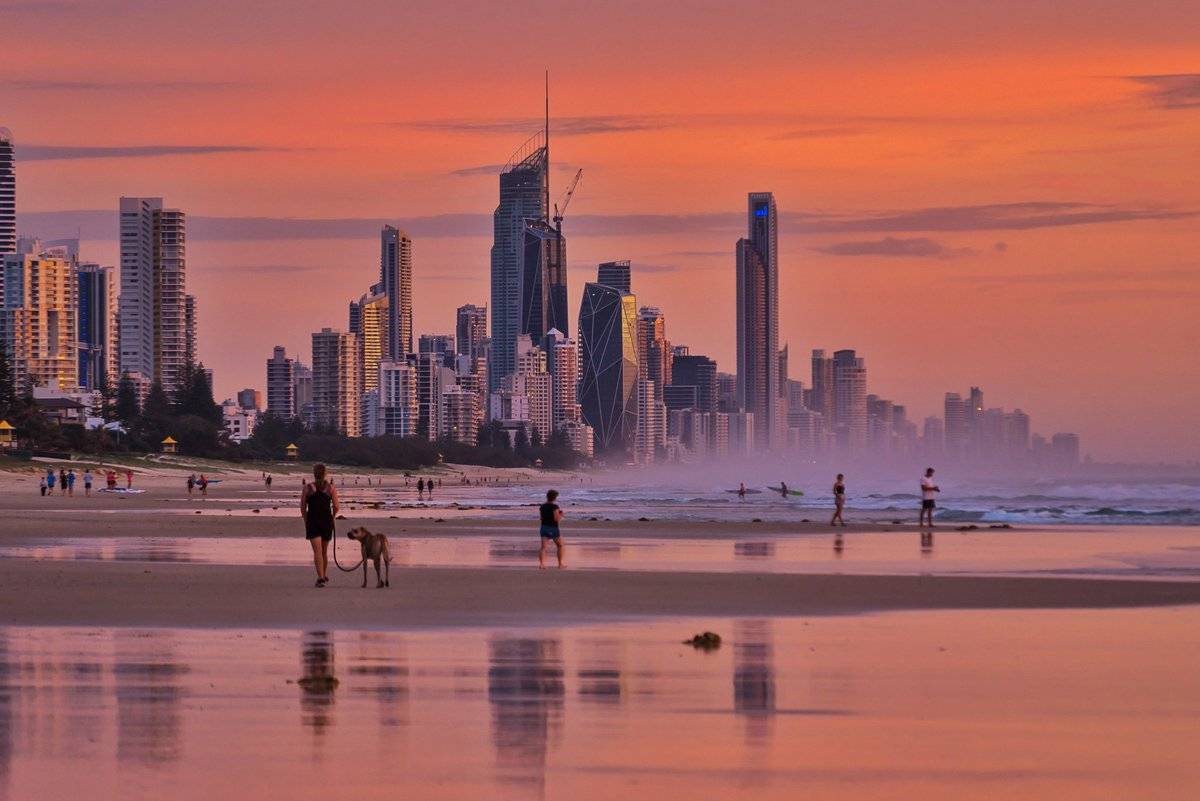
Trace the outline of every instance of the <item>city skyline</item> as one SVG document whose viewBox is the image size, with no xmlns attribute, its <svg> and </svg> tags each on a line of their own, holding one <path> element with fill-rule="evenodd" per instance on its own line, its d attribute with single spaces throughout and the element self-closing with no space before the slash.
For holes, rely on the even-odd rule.
<svg viewBox="0 0 1200 801">
<path fill-rule="evenodd" d="M 936 17 L 924 4 L 906 14 L 879 7 L 869 38 L 889 51 L 889 73 L 874 69 L 872 59 L 840 69 L 850 33 L 832 20 L 827 50 L 797 59 L 795 42 L 764 41 L 764 63 L 789 60 L 774 87 L 754 96 L 736 91 L 753 74 L 722 44 L 709 55 L 719 79 L 699 89 L 666 53 L 655 55 L 658 80 L 632 97 L 619 92 L 590 54 L 568 58 L 554 47 L 487 75 L 496 52 L 485 47 L 477 64 L 452 68 L 462 86 L 438 96 L 415 80 L 401 91 L 411 121 L 348 114 L 356 92 L 378 90 L 378 56 L 335 71 L 296 103 L 277 91 L 283 78 L 239 79 L 220 65 L 201 75 L 174 61 L 162 78 L 176 87 L 121 93 L 119 87 L 146 80 L 117 59 L 111 85 L 87 80 L 87 70 L 71 61 L 25 66 L 0 86 L 4 119 L 18 143 L 21 233 L 51 239 L 83 230 L 83 259 L 116 265 L 113 201 L 121 195 L 163 196 L 188 213 L 188 289 L 200 302 L 200 357 L 215 370 L 219 398 L 261 381 L 261 360 L 276 343 L 304 356 L 312 332 L 345 320 L 310 287 L 337 281 L 361 290 L 373 282 L 381 224 L 402 226 L 414 240 L 414 331 L 449 331 L 461 303 L 488 305 L 487 253 L 498 163 L 523 136 L 539 127 L 542 68 L 552 66 L 556 154 L 550 181 L 562 187 L 578 165 L 590 174 L 568 222 L 570 310 L 599 262 L 631 258 L 641 298 L 664 309 L 672 335 L 733 371 L 733 308 L 703 308 L 697 287 L 732 291 L 729 244 L 742 227 L 738 208 L 747 191 L 769 187 L 780 204 L 780 343 L 799 355 L 820 347 L 854 348 L 872 360 L 872 390 L 906 401 L 914 419 L 939 413 L 947 389 L 975 384 L 1020 403 L 1046 431 L 1080 431 L 1088 451 L 1108 460 L 1182 460 L 1196 453 L 1200 436 L 1191 423 L 1200 388 L 1189 374 L 1170 392 L 1145 392 L 1173 381 L 1199 331 L 1188 310 L 1197 297 L 1195 190 L 1178 177 L 1191 171 L 1198 116 L 1188 99 L 1196 68 L 1181 32 L 1198 12 L 1187 5 L 1150 14 L 1119 4 L 1103 21 L 1079 16 L 1068 55 L 1034 64 L 1004 34 L 1014 23 L 987 10 L 989 29 L 951 17 L 936 20 L 956 35 L 935 65 L 907 46 L 901 33 Z M 119 26 L 68 5 L 56 11 L 6 10 L 17 40 L 67 16 L 72 42 L 102 30 L 121 42 Z M 273 291 L 290 310 L 277 331 L 243 330 Z M 671 45 L 694 44 L 716 24 L 699 14 Z M 186 103 L 186 128 L 161 123 L 153 112 Z M 211 111 L 226 102 L 245 113 L 236 126 Z M 305 15 L 294 23 L 301 39 L 316 35 L 317 21 Z M 780 22 L 791 12 L 774 6 L 763 13 Z M 977 65 L 979 48 L 993 57 L 992 67 Z M 496 31 L 510 24 L 485 11 Z M 938 78 L 953 69 L 957 90 Z"/>
</svg>

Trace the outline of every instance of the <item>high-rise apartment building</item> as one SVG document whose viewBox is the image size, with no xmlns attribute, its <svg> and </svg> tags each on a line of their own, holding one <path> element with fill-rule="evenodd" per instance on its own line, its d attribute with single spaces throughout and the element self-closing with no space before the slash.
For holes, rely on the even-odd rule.
<svg viewBox="0 0 1200 801">
<path fill-rule="evenodd" d="M 832 420 L 834 408 L 834 392 L 833 359 L 826 356 L 825 351 L 821 349 L 813 349 L 811 359 L 811 391 L 808 406 L 811 410 L 822 414 L 826 420 Z"/>
<path fill-rule="evenodd" d="M 579 350 L 576 341 L 553 329 L 544 340 L 543 349 L 547 352 L 548 368 L 551 375 L 552 399 L 552 431 L 559 431 L 566 423 L 580 421 L 581 414 L 578 400 L 579 360 Z"/>
<path fill-rule="evenodd" d="M 868 431 L 867 396 L 867 378 L 865 360 L 857 356 L 853 349 L 837 350 L 833 356 L 834 400 L 833 424 L 839 446 L 852 453 L 862 452 L 866 448 Z"/>
<path fill-rule="evenodd" d="M 549 221 L 549 158 L 548 135 L 543 132 L 529 139 L 516 151 L 499 175 L 499 202 L 493 216 L 493 245 L 491 251 L 491 352 L 489 362 L 489 388 L 493 391 L 499 389 L 502 378 L 514 372 L 516 339 L 521 330 L 522 306 L 522 269 L 526 222 L 533 220 Z"/>
<path fill-rule="evenodd" d="M 656 460 L 659 450 L 665 446 L 667 421 L 666 407 L 660 399 L 652 380 L 638 380 L 636 387 L 637 421 L 633 452 L 634 462 L 638 464 L 651 464 Z"/>
<path fill-rule="evenodd" d="M 417 399 L 417 435 L 434 441 L 440 436 L 442 428 L 441 421 L 441 395 L 445 388 L 456 385 L 456 377 L 454 371 L 445 367 L 442 353 L 425 352 L 419 353 L 413 362 L 416 373 Z"/>
<path fill-rule="evenodd" d="M 748 237 L 738 240 L 736 249 L 737 263 L 736 300 L 738 403 L 743 411 L 754 414 L 756 443 L 761 450 L 770 447 L 778 424 L 778 274 L 777 211 L 772 193 L 750 193 L 748 200 Z"/>
<path fill-rule="evenodd" d="M 384 226 L 381 233 L 380 287 L 387 300 L 385 328 L 386 334 L 386 357 L 396 361 L 413 352 L 412 297 L 412 272 L 413 266 L 412 241 L 406 232 L 391 226 Z"/>
<path fill-rule="evenodd" d="M 465 445 L 473 446 L 477 444 L 478 427 L 477 423 L 479 398 L 477 393 L 458 385 L 444 387 L 441 394 L 440 425 L 440 437 Z"/>
<path fill-rule="evenodd" d="M 665 334 L 665 317 L 659 308 L 644 306 L 639 309 L 637 326 L 639 361 L 642 379 L 653 382 L 657 400 L 661 401 L 663 388 L 667 384 L 671 383 L 672 350 Z"/>
<path fill-rule="evenodd" d="M 312 427 L 314 418 L 313 411 L 313 375 L 311 367 L 304 364 L 298 360 L 293 360 L 293 391 L 294 399 L 293 404 L 295 416 L 301 419 L 306 426 Z"/>
<path fill-rule="evenodd" d="M 624 294 L 632 293 L 631 280 L 631 263 L 628 259 L 598 264 L 597 283 L 605 286 L 609 286 Z"/>
<path fill-rule="evenodd" d="M 715 361 L 703 355 L 675 355 L 672 360 L 671 386 L 690 386 L 695 387 L 696 409 L 703 412 L 717 412 L 719 397 L 717 374 L 717 365 Z"/>
<path fill-rule="evenodd" d="M 455 336 L 448 334 L 420 334 L 418 341 L 418 353 L 425 354 L 434 354 L 442 356 L 444 361 L 455 352 Z"/>
<path fill-rule="evenodd" d="M 191 361 L 195 359 L 195 304 L 186 291 L 186 221 L 183 211 L 164 208 L 162 198 L 122 197 L 120 201 L 120 237 L 119 372 L 130 374 L 142 388 L 156 381 L 169 393 L 178 388 Z"/>
<path fill-rule="evenodd" d="M 117 382 L 116 313 L 116 278 L 114 269 L 90 262 L 77 265 L 77 326 L 79 362 L 79 386 L 84 390 L 97 391 Z"/>
<path fill-rule="evenodd" d="M 15 386 L 20 391 L 29 386 L 41 386 L 61 390 L 75 390 L 79 384 L 79 359 L 77 345 L 78 286 L 72 262 L 63 258 L 41 255 L 9 253 L 0 258 L 3 269 L 3 297 L 0 331 L 9 356 Z"/>
<path fill-rule="evenodd" d="M 963 459 L 967 455 L 970 438 L 970 422 L 969 402 L 964 400 L 961 395 L 957 393 L 947 392 L 944 397 L 944 448 L 947 456 L 956 459 Z"/>
<path fill-rule="evenodd" d="M 378 429 L 370 433 L 375 436 L 409 437 L 417 435 L 418 411 L 417 388 L 417 367 L 409 361 L 385 361 L 379 365 L 379 394 Z"/>
<path fill-rule="evenodd" d="M 584 286 L 578 332 L 582 366 L 578 392 L 583 418 L 594 430 L 596 451 L 630 450 L 637 428 L 637 385 L 639 370 L 636 340 L 637 324 L 636 296 L 603 284 L 589 283 Z"/>
<path fill-rule="evenodd" d="M 468 304 L 457 308 L 456 314 L 456 351 L 458 355 L 468 357 L 472 362 L 476 359 L 485 355 L 485 345 L 487 337 L 487 307 Z"/>
<path fill-rule="evenodd" d="M 362 415 L 364 423 L 379 405 L 379 366 L 388 347 L 388 333 L 390 301 L 381 284 L 374 286 L 357 301 L 350 304 L 350 332 L 356 335 L 358 343 L 363 399 Z"/>
<path fill-rule="evenodd" d="M 15 146 L 11 130 L 0 126 L 0 257 L 10 253 L 16 253 L 16 189 Z"/>
<path fill-rule="evenodd" d="M 282 346 L 274 346 L 272 357 L 266 361 L 267 413 L 286 421 L 297 417 L 299 413 L 296 404 L 295 381 L 295 361 L 286 355 L 286 349 Z"/>
<path fill-rule="evenodd" d="M 361 365 L 357 335 L 325 328 L 312 334 L 312 366 L 313 418 L 317 426 L 334 430 L 343 435 L 353 437 L 361 436 L 361 408 L 362 392 Z"/>
</svg>

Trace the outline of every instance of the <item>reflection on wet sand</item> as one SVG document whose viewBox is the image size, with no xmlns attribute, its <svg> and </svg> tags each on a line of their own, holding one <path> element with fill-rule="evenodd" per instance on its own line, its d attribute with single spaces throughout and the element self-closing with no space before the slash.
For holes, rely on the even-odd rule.
<svg viewBox="0 0 1200 801">
<path fill-rule="evenodd" d="M 776 694 L 773 646 L 771 636 L 771 622 L 767 620 L 747 620 L 734 622 L 733 694 L 735 711 L 744 719 L 747 742 L 760 743 L 770 738 L 776 706 Z"/>
<path fill-rule="evenodd" d="M 623 684 L 621 667 L 617 657 L 621 649 L 621 642 L 611 639 L 590 639 L 580 645 L 579 665 L 576 674 L 578 682 L 578 694 L 581 700 L 594 703 L 617 704 L 621 703 L 623 692 Z"/>
<path fill-rule="evenodd" d="M 405 663 L 405 643 L 401 636 L 365 632 L 356 635 L 348 674 L 353 680 L 355 691 L 369 695 L 376 700 L 379 726 L 384 729 L 396 728 L 408 724 L 407 704 L 409 693 L 408 681 L 409 669 Z"/>
<path fill-rule="evenodd" d="M 565 687 L 560 643 L 558 639 L 494 638 L 489 641 L 488 698 L 492 712 L 492 733 L 500 779 L 544 784 L 547 753 L 562 724 Z"/>
<path fill-rule="evenodd" d="M 735 542 L 734 547 L 734 553 L 735 559 L 768 559 L 774 557 L 775 553 L 775 543 L 771 541 L 749 541 L 745 542 Z"/>
<path fill-rule="evenodd" d="M 184 680 L 189 669 L 179 661 L 175 653 L 174 634 L 166 632 L 141 632 L 120 630 L 114 636 L 114 672 L 117 713 L 117 756 L 119 761 L 147 764 L 158 764 L 179 760 L 182 755 L 182 705 L 185 695 Z"/>
<path fill-rule="evenodd" d="M 335 675 L 334 658 L 334 644 L 331 633 L 324 631 L 305 632 L 301 642 L 301 660 L 302 676 L 298 683 L 300 690 L 300 705 L 303 725 L 312 729 L 315 735 L 322 735 L 335 721 L 332 714 L 338 680 Z"/>
</svg>

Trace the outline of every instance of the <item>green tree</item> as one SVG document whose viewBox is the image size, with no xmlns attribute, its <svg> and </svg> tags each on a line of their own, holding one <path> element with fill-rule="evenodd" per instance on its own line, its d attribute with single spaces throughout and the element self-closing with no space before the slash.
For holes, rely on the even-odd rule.
<svg viewBox="0 0 1200 801">
<path fill-rule="evenodd" d="M 117 419 L 128 426 L 134 423 L 140 416 L 140 407 L 136 385 L 129 373 L 125 372 L 121 376 L 117 388 L 115 413 Z"/>
<path fill-rule="evenodd" d="M 175 394 L 175 412 L 180 415 L 193 415 L 220 425 L 223 421 L 222 411 L 214 400 L 211 385 L 202 364 L 186 366 L 180 385 Z"/>
<path fill-rule="evenodd" d="M 14 376 L 6 347 L 0 341 L 0 416 L 5 416 L 11 413 L 17 401 L 14 382 Z"/>
</svg>

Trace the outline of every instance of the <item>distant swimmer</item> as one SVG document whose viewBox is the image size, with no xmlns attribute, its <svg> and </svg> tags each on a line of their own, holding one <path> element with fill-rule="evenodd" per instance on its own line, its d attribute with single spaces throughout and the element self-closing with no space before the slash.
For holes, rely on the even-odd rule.
<svg viewBox="0 0 1200 801">
<path fill-rule="evenodd" d="M 739 484 L 739 488 L 737 492 L 740 499 L 744 500 L 747 493 L 746 488 L 744 482 Z"/>
<path fill-rule="evenodd" d="M 843 518 L 843 512 L 845 501 L 845 488 L 844 475 L 839 473 L 836 478 L 832 488 L 835 502 L 835 510 L 830 525 L 833 526 L 840 522 L 843 527 L 846 525 Z"/>
<path fill-rule="evenodd" d="M 564 547 L 560 531 L 559 524 L 563 516 L 562 510 L 555 502 L 559 493 L 555 490 L 548 490 L 546 497 L 546 502 L 539 507 L 540 519 L 540 532 L 539 569 L 545 569 L 545 559 L 548 543 L 553 540 L 557 549 L 557 560 L 559 568 L 564 567 Z"/>
<path fill-rule="evenodd" d="M 934 470 L 931 466 L 926 471 L 920 482 L 922 501 L 918 525 L 923 525 L 927 522 L 928 526 L 933 527 L 933 515 L 936 505 L 936 498 L 940 490 L 934 480 Z"/>
</svg>

